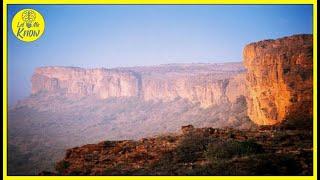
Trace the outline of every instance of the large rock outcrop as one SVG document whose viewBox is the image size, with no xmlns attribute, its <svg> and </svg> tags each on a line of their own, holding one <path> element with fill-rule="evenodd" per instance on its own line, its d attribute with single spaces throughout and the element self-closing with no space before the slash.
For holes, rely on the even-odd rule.
<svg viewBox="0 0 320 180">
<path fill-rule="evenodd" d="M 286 120 L 299 118 L 301 120 L 312 117 L 313 83 L 313 39 L 312 35 L 293 35 L 295 36 L 286 37 L 274 40 L 266 40 L 250 44 L 245 47 L 243 52 L 244 58 L 244 64 L 248 71 L 246 77 L 247 75 L 248 97 L 247 95 L 248 107 L 248 114 L 251 120 L 260 125 L 271 125 L 279 123 Z"/>
<path fill-rule="evenodd" d="M 104 99 L 111 97 L 138 97 L 147 101 L 151 100 L 158 101 L 171 101 L 177 98 L 183 98 L 195 103 L 200 103 L 201 107 L 205 108 L 210 106 L 228 102 L 234 102 L 238 96 L 244 95 L 246 90 L 242 82 L 244 78 L 242 74 L 244 70 L 240 63 L 228 64 L 214 64 L 204 65 L 200 64 L 180 65 L 169 65 L 149 67 L 113 69 L 87 69 L 68 67 L 47 67 L 37 68 L 32 78 L 32 93 L 36 94 L 40 92 L 61 92 L 68 97 L 74 97 L 95 96 L 99 98 Z"/>
</svg>

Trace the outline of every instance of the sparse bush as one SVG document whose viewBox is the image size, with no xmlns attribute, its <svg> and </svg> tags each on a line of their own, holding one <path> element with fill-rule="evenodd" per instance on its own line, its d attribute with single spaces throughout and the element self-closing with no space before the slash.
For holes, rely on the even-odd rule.
<svg viewBox="0 0 320 180">
<path fill-rule="evenodd" d="M 64 160 L 63 160 L 59 162 L 58 162 L 55 167 L 56 171 L 59 173 L 63 173 L 70 165 L 70 163 Z"/>
<path fill-rule="evenodd" d="M 215 159 L 217 160 L 212 163 L 201 166 L 195 167 L 194 169 L 190 170 L 186 173 L 187 175 L 200 176 L 214 176 L 241 175 L 245 175 L 239 167 L 239 165 L 237 164 L 233 164 L 233 162 L 221 159 Z"/>
<path fill-rule="evenodd" d="M 201 134 L 193 133 L 189 133 L 191 134 L 186 135 L 176 150 L 177 154 L 178 161 L 181 162 L 193 162 L 200 157 L 203 156 L 203 152 L 206 150 L 207 146 L 212 139 L 208 137 L 205 137 Z"/>
<path fill-rule="evenodd" d="M 118 175 L 124 176 L 128 175 L 132 175 L 131 174 L 130 170 L 126 169 L 127 165 L 128 164 L 122 163 L 118 163 L 120 164 L 116 164 L 112 167 L 105 168 L 102 174 L 103 175 L 107 176 Z"/>
<path fill-rule="evenodd" d="M 164 135 L 157 137 L 160 139 L 158 140 L 165 141 L 169 141 L 167 142 L 172 143 L 176 141 L 178 139 L 174 136 L 168 135 Z"/>
<path fill-rule="evenodd" d="M 288 154 L 274 155 L 276 154 L 259 154 L 255 155 L 251 155 L 247 157 L 236 160 L 232 159 L 217 159 L 209 164 L 197 167 L 187 172 L 187 175 L 196 175 L 231 176 L 241 176 L 245 175 L 249 176 L 256 175 L 254 176 L 271 175 L 307 175 L 305 174 L 301 174 L 302 171 L 301 166 L 297 160 L 292 155 Z"/>
<path fill-rule="evenodd" d="M 173 151 L 168 151 L 163 154 L 157 162 L 150 166 L 153 171 L 154 172 L 150 174 L 157 175 L 174 175 L 175 166 L 177 163 L 175 161 L 175 155 Z"/>
<path fill-rule="evenodd" d="M 103 174 L 101 174 L 106 176 L 111 175 L 115 172 L 113 168 L 105 168 Z"/>
<path fill-rule="evenodd" d="M 252 140 L 243 141 L 243 142 L 232 140 L 229 141 L 221 141 L 209 144 L 206 152 L 206 156 L 211 162 L 215 162 L 217 158 L 218 159 L 229 159 L 235 156 L 240 156 L 252 154 L 255 154 L 263 152 L 263 147 Z"/>
<path fill-rule="evenodd" d="M 83 173 L 81 169 L 78 168 L 73 170 L 69 173 L 69 175 L 74 176 L 78 176 L 83 175 Z"/>
<path fill-rule="evenodd" d="M 254 156 L 249 159 L 245 162 L 247 166 L 246 169 L 246 174 L 251 175 L 298 175 L 302 172 L 300 162 L 296 161 L 293 155 L 287 154 L 282 154 L 278 155 L 272 154 L 260 154 L 255 156 Z"/>
</svg>

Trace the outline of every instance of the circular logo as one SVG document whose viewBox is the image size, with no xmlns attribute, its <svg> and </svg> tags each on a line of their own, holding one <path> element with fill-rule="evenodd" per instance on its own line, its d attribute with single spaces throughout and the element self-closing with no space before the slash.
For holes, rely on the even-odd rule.
<svg viewBox="0 0 320 180">
<path fill-rule="evenodd" d="M 19 40 L 27 42 L 31 42 L 36 40 L 41 37 L 44 31 L 45 27 L 45 22 L 43 17 L 40 13 L 33 9 L 22 9 L 13 17 L 12 24 L 12 29 L 13 33 Z"/>
</svg>

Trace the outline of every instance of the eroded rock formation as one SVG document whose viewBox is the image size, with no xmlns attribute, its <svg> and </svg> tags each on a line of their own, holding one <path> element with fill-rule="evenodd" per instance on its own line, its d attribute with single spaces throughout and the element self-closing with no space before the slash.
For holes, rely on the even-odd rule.
<svg viewBox="0 0 320 180">
<path fill-rule="evenodd" d="M 312 117 L 313 83 L 313 44 L 312 35 L 296 35 L 273 40 L 266 40 L 250 44 L 245 47 L 243 52 L 244 58 L 244 65 L 248 70 L 247 75 L 248 97 L 247 95 L 248 107 L 248 114 L 251 120 L 260 125 L 272 125 L 288 119 L 298 118 L 302 120 Z"/>
<path fill-rule="evenodd" d="M 32 93 L 35 94 L 42 91 L 48 92 L 63 91 L 68 96 L 76 96 L 80 97 L 85 96 L 94 95 L 102 99 L 110 97 L 126 97 L 137 96 L 138 94 L 139 77 L 137 77 L 133 72 L 127 71 L 114 70 L 98 69 L 87 70 L 79 68 L 67 67 L 45 67 L 43 68 L 37 68 L 32 78 Z"/>
<path fill-rule="evenodd" d="M 38 170 L 52 170 L 53 161 L 62 159 L 64 149 L 105 140 L 115 140 L 68 150 L 66 158 L 58 164 L 60 175 L 103 175 L 115 175 L 133 173 L 125 168 L 118 172 L 119 167 L 137 167 L 138 172 L 158 161 L 161 156 L 171 148 L 174 157 L 181 138 L 201 127 L 252 129 L 257 128 L 252 122 L 262 125 L 275 124 L 294 117 L 304 122 L 312 115 L 312 35 L 300 35 L 274 40 L 268 40 L 250 44 L 244 48 L 244 56 L 247 73 L 241 63 L 209 64 L 177 64 L 146 67 L 138 67 L 107 69 L 87 69 L 67 67 L 45 67 L 36 69 L 32 79 L 32 95 L 21 101 L 9 111 L 9 135 L 10 143 L 8 147 L 9 155 L 9 175 L 32 175 Z M 259 131 L 242 131 L 210 129 L 199 130 L 204 133 L 200 137 L 208 138 L 208 131 L 211 137 L 236 140 L 255 139 L 261 144 L 279 146 L 265 149 L 269 154 L 264 161 L 269 164 L 276 164 L 272 161 L 282 158 L 268 158 L 280 153 L 285 156 L 293 150 L 293 155 L 300 155 L 294 158 L 300 163 L 308 162 L 312 165 L 312 153 L 300 159 L 306 149 L 310 149 L 312 133 L 308 128 L 306 139 L 299 131 L 291 137 L 284 137 L 282 129 L 278 137 L 273 130 L 263 134 Z M 182 125 L 184 134 L 172 137 L 164 141 L 163 137 L 144 139 L 140 141 L 128 141 L 128 139 L 138 139 L 160 134 L 177 132 Z M 194 169 L 194 163 L 186 163 L 169 155 L 169 165 L 175 158 L 178 171 L 174 175 L 180 173 L 179 169 Z M 236 163 L 236 167 L 245 167 L 253 163 L 250 159 L 239 164 L 237 159 L 232 159 L 231 165 Z M 301 165 L 305 170 L 295 172 L 300 175 L 312 174 L 312 166 Z M 203 165 L 203 155 L 196 162 Z M 191 123 L 195 128 L 184 126 Z M 123 162 L 129 162 L 128 166 L 123 166 Z M 221 175 L 220 171 L 210 175 Z M 147 172 L 154 175 L 153 169 Z M 247 117 L 247 108 L 251 120 Z M 298 144 L 292 143 L 298 138 Z M 151 157 L 145 157 L 147 151 Z M 285 138 L 289 143 L 282 143 Z M 271 169 L 287 169 L 275 167 Z M 254 172 L 251 167 L 246 169 Z M 199 142 L 199 137 L 193 142 Z M 289 130 L 291 136 L 293 131 Z M 27 160 L 22 162 L 22 158 Z"/>
<path fill-rule="evenodd" d="M 99 98 L 104 99 L 111 97 L 138 97 L 147 101 L 154 100 L 171 101 L 178 97 L 183 98 L 195 103 L 200 103 L 201 107 L 207 107 L 227 102 L 234 102 L 238 96 L 244 95 L 246 90 L 243 84 L 243 75 L 240 75 L 244 70 L 240 63 L 234 63 L 234 65 L 230 64 L 224 65 L 207 65 L 209 68 L 200 64 L 177 66 L 168 65 L 161 67 L 147 67 L 141 70 L 136 68 L 110 69 L 87 69 L 67 67 L 45 67 L 36 69 L 32 79 L 32 93 L 35 94 L 41 92 L 62 92 L 68 97 L 74 97 L 95 96 Z"/>
<path fill-rule="evenodd" d="M 241 63 L 225 63 L 223 64 L 175 64 L 154 66 L 107 69 L 87 69 L 68 67 L 44 67 L 36 69 L 32 79 L 32 95 L 20 101 L 9 110 L 9 135 L 10 143 L 8 150 L 10 155 L 9 170 L 9 175 L 32 175 L 39 170 L 53 170 L 53 162 L 62 159 L 65 149 L 106 140 L 122 140 L 135 139 L 179 131 L 181 126 L 191 124 L 195 127 L 214 127 L 218 128 L 229 127 L 240 129 L 254 128 L 255 126 L 246 115 L 247 109 L 243 89 L 238 88 L 244 86 L 242 74 L 246 71 Z M 28 159 L 22 163 L 20 159 Z"/>
</svg>

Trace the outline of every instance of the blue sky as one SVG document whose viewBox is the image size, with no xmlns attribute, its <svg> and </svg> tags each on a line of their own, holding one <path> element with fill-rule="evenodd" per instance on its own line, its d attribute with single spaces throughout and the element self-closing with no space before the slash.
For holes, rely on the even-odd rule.
<svg viewBox="0 0 320 180">
<path fill-rule="evenodd" d="M 172 63 L 211 63 L 237 61 L 242 61 L 242 50 L 245 45 L 251 42 L 302 33 L 312 33 L 312 5 L 306 5 L 217 5 L 156 5 L 80 5 L 10 5 L 8 9 L 8 48 L 9 86 L 9 104 L 13 104 L 18 100 L 28 96 L 31 88 L 30 79 L 35 68 L 41 66 L 75 66 L 88 68 L 99 67 L 112 67 L 163 64 Z M 23 8 L 34 8 L 44 16 L 46 24 L 45 31 L 41 38 L 34 42 L 26 43 L 19 40 L 12 34 L 11 21 L 14 15 Z"/>
</svg>

